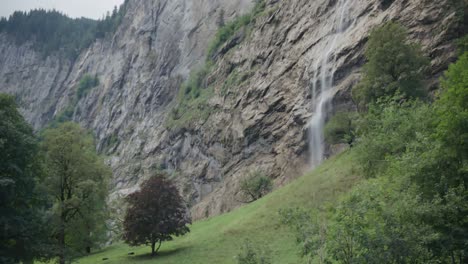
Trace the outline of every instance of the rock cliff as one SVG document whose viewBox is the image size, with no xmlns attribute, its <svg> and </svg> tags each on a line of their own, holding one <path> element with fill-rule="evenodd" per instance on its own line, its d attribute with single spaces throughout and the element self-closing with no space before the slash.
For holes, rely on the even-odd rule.
<svg viewBox="0 0 468 264">
<path fill-rule="evenodd" d="M 228 21 L 249 11 L 254 4 L 249 0 L 153 0 L 149 1 L 131 0 L 125 18 L 116 33 L 110 38 L 96 41 L 73 62 L 55 55 L 44 58 L 32 49 L 32 43 L 18 46 L 6 35 L 0 35 L 0 91 L 14 94 L 19 98 L 25 117 L 38 129 L 42 128 L 71 103 L 78 81 L 86 74 L 96 74 L 100 79 L 100 85 L 94 88 L 74 106 L 73 119 L 95 132 L 99 150 L 107 155 L 114 172 L 113 187 L 114 195 L 125 194 L 135 189 L 142 179 L 161 169 L 171 172 L 179 184 L 184 195 L 191 204 L 193 217 L 200 218 L 225 212 L 239 205 L 237 192 L 239 180 L 252 170 L 260 170 L 274 178 L 278 186 L 308 170 L 307 123 L 313 113 L 311 102 L 313 82 L 317 75 L 319 61 L 333 40 L 330 63 L 334 69 L 334 109 L 354 109 L 349 90 L 360 79 L 360 67 L 364 62 L 363 53 L 369 30 L 385 21 L 394 20 L 406 26 L 414 40 L 419 42 L 432 61 L 429 83 L 433 86 L 442 72 L 455 57 L 454 39 L 460 34 L 460 21 L 452 0 L 433 1 L 429 0 L 348 0 L 345 8 L 338 8 L 343 0 L 270 0 L 249 27 L 239 31 L 213 54 L 214 64 L 205 81 L 212 90 L 206 103 L 210 110 L 206 117 L 194 119 L 176 127 L 167 126 L 167 121 L 176 105 L 179 88 L 190 72 L 204 63 L 208 45 L 218 28 L 217 21 L 223 12 Z M 343 32 L 337 37 L 337 17 L 343 17 Z"/>
</svg>

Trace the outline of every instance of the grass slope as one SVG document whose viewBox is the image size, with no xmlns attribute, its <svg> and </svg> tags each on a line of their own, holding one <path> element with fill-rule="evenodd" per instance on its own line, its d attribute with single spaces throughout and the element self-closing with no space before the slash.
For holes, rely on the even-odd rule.
<svg viewBox="0 0 468 264">
<path fill-rule="evenodd" d="M 229 213 L 194 223 L 191 227 L 191 233 L 174 241 L 163 243 L 159 255 L 153 258 L 149 257 L 150 247 L 136 247 L 132 248 L 124 244 L 116 244 L 102 251 L 77 260 L 77 263 L 85 264 L 106 263 L 142 263 L 179 264 L 188 263 L 192 264 L 203 263 L 236 263 L 235 257 L 239 252 L 241 246 L 246 238 L 259 245 L 266 245 L 271 251 L 274 263 L 286 264 L 303 262 L 301 258 L 299 249 L 295 242 L 295 237 L 288 228 L 280 225 L 278 212 L 280 208 L 298 207 L 316 208 L 326 203 L 335 201 L 343 193 L 350 189 L 359 179 L 353 167 L 353 153 L 350 151 L 329 160 L 317 169 L 286 186 L 255 202 L 235 210 Z M 134 256 L 129 256 L 128 252 L 135 252 Z M 102 258 L 108 258 L 105 262 Z"/>
</svg>

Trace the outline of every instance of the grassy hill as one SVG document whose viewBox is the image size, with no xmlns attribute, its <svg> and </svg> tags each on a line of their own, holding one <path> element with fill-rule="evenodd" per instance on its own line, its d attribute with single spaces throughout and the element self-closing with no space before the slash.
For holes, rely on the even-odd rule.
<svg viewBox="0 0 468 264">
<path fill-rule="evenodd" d="M 235 210 L 229 213 L 194 223 L 191 227 L 191 233 L 185 236 L 163 244 L 158 256 L 150 258 L 150 247 L 130 247 L 124 244 L 116 244 L 102 251 L 77 260 L 80 264 L 111 263 L 145 263 L 176 264 L 188 263 L 192 264 L 221 263 L 236 263 L 235 257 L 240 251 L 241 246 L 247 238 L 256 244 L 268 247 L 272 254 L 274 263 L 302 263 L 299 248 L 296 244 L 294 235 L 287 227 L 280 225 L 278 211 L 283 208 L 296 207 L 316 208 L 329 202 L 333 202 L 343 193 L 350 189 L 360 179 L 353 167 L 353 153 L 349 151 L 326 162 L 317 169 L 286 186 L 255 202 Z M 134 251 L 134 255 L 127 254 Z"/>
</svg>

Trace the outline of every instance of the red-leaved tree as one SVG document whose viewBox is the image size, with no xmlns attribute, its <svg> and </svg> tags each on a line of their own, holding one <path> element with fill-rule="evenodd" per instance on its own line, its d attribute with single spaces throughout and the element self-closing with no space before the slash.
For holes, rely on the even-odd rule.
<svg viewBox="0 0 468 264">
<path fill-rule="evenodd" d="M 163 174 L 159 174 L 146 181 L 141 185 L 141 190 L 135 192 L 126 197 L 129 206 L 126 213 L 124 221 L 124 232 L 123 237 L 126 243 L 132 246 L 136 246 L 145 244 L 151 246 L 153 257 L 160 248 L 162 242 L 172 240 L 172 236 L 178 236 L 186 234 L 190 231 L 187 225 L 191 223 L 187 210 L 183 200 L 174 184 Z"/>
</svg>

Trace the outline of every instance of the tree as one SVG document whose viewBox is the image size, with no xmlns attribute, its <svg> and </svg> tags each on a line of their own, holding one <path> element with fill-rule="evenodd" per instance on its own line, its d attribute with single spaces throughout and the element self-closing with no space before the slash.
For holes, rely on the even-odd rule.
<svg viewBox="0 0 468 264">
<path fill-rule="evenodd" d="M 376 104 L 373 103 L 368 106 L 369 110 L 364 116 L 360 123 L 359 131 L 360 135 L 355 148 L 357 153 L 357 160 L 362 168 L 366 177 L 378 177 L 388 166 L 391 158 L 399 157 L 404 154 L 410 144 L 418 140 L 428 138 L 433 131 L 434 115 L 434 111 L 430 105 L 417 101 L 411 101 L 399 103 L 390 100 Z"/>
<path fill-rule="evenodd" d="M 46 176 L 43 182 L 53 202 L 51 213 L 53 217 L 53 234 L 59 249 L 58 255 L 60 263 L 65 263 L 66 259 L 72 258 L 75 254 L 89 252 L 92 247 L 96 246 L 101 242 L 105 232 L 106 208 L 105 202 L 108 194 L 107 180 L 111 174 L 110 170 L 96 153 L 93 138 L 85 129 L 74 123 L 64 123 L 55 128 L 46 130 L 43 135 L 42 150 L 46 164 Z"/>
<path fill-rule="evenodd" d="M 245 196 L 249 197 L 249 202 L 255 201 L 259 199 L 270 192 L 272 191 L 273 185 L 271 178 L 266 176 L 260 171 L 254 171 L 249 174 L 247 178 L 243 179 L 240 184 L 240 190 Z"/>
<path fill-rule="evenodd" d="M 160 248 L 163 241 L 168 241 L 172 240 L 172 236 L 182 236 L 190 231 L 187 225 L 191 223 L 183 200 L 174 184 L 169 180 L 165 174 L 160 173 L 150 178 L 141 185 L 141 190 L 135 192 L 126 197 L 129 206 L 126 213 L 124 221 L 124 241 L 132 246 L 136 246 L 148 243 L 151 247 L 152 257 L 156 254 Z M 156 249 L 157 242 L 159 244 Z"/>
<path fill-rule="evenodd" d="M 466 51 L 455 64 L 451 65 L 449 69 L 442 80 L 442 93 L 439 100 L 436 103 L 437 114 L 438 114 L 440 121 L 438 125 L 438 137 L 444 141 L 444 143 L 454 149 L 458 157 L 465 161 L 468 159 L 468 51 Z"/>
<path fill-rule="evenodd" d="M 405 98 L 415 98 L 424 96 L 424 92 L 422 80 L 424 75 L 425 70 L 430 61 L 423 54 L 419 45 L 408 43 L 408 35 L 405 29 L 397 23 L 390 22 L 371 32 L 365 55 L 368 61 L 363 69 L 363 77 L 361 81 L 353 90 L 353 99 L 362 107 L 367 106 L 368 103 L 373 102 L 384 96 L 393 96 L 398 93 Z"/>
<path fill-rule="evenodd" d="M 36 180 L 43 172 L 38 157 L 38 150 L 37 141 L 33 134 L 33 130 L 25 121 L 18 110 L 14 98 L 8 95 L 0 94 L 0 211 L 0 263 L 16 263 L 20 262 L 29 263 L 35 258 L 44 256 L 45 251 L 43 246 L 47 236 L 43 232 L 44 216 L 40 211 L 45 205 L 42 198 L 37 191 Z"/>
</svg>

